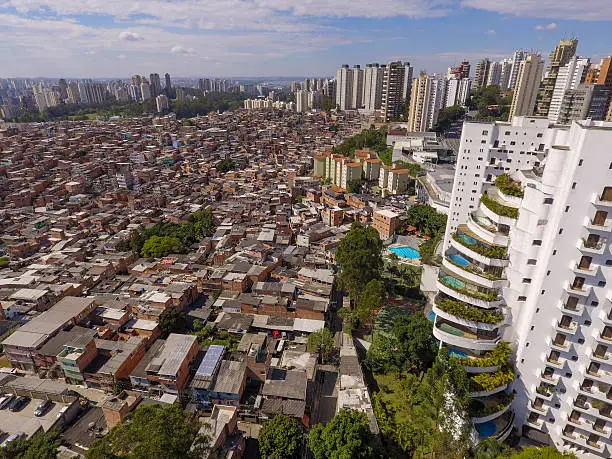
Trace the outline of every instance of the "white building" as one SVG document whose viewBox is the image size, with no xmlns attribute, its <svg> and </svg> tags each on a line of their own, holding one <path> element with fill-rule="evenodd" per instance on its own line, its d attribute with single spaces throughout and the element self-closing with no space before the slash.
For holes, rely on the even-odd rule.
<svg viewBox="0 0 612 459">
<path fill-rule="evenodd" d="M 296 111 L 299 113 L 303 113 L 307 111 L 308 111 L 308 92 L 310 91 L 304 90 L 298 90 L 296 93 Z"/>
<path fill-rule="evenodd" d="M 528 55 L 522 50 L 516 50 L 513 55 L 512 59 L 512 65 L 509 82 L 508 87 L 510 89 L 514 89 L 517 81 L 520 64 L 526 57 Z"/>
<path fill-rule="evenodd" d="M 471 80 L 468 78 L 462 78 L 450 77 L 446 83 L 446 90 L 445 94 L 444 107 L 449 107 L 457 105 L 460 106 L 465 106 L 470 96 Z"/>
<path fill-rule="evenodd" d="M 548 119 L 554 122 L 558 122 L 562 104 L 567 91 L 575 89 L 583 80 L 590 65 L 590 59 L 573 56 L 566 65 L 560 67 L 558 73 L 553 92 L 548 115 Z"/>
<path fill-rule="evenodd" d="M 156 99 L 157 112 L 163 112 L 164 110 L 168 110 L 169 106 L 168 96 L 162 94 L 162 95 L 157 96 Z"/>
<path fill-rule="evenodd" d="M 364 98 L 363 96 L 365 112 L 372 112 L 381 108 L 382 100 L 382 92 L 384 76 L 384 67 L 379 66 L 379 64 L 367 64 L 367 65 L 364 71 Z"/>
<path fill-rule="evenodd" d="M 351 106 L 353 90 L 352 91 L 353 79 L 352 71 L 348 65 L 344 65 L 336 71 L 336 104 L 340 110 L 351 110 Z"/>
<path fill-rule="evenodd" d="M 352 71 L 352 75 L 353 79 L 352 86 L 351 107 L 354 109 L 358 109 L 362 107 L 363 103 L 364 89 L 364 72 L 359 65 L 354 65 Z"/>
<path fill-rule="evenodd" d="M 502 66 L 500 62 L 490 62 L 489 70 L 487 79 L 486 86 L 500 85 L 500 80 L 501 76 Z"/>
<path fill-rule="evenodd" d="M 544 67 L 544 62 L 538 54 L 531 54 L 521 62 L 518 75 L 509 116 L 509 121 L 515 116 L 530 116 L 534 114 L 537 96 L 541 80 Z"/>
<path fill-rule="evenodd" d="M 465 123 L 451 200 L 449 225 L 445 236 L 443 263 L 437 283 L 439 292 L 434 303 L 434 334 L 451 353 L 464 359 L 467 371 L 476 382 L 478 373 L 495 373 L 498 384 L 471 393 L 483 404 L 483 414 L 471 413 L 480 440 L 492 434 L 481 426 L 494 424 L 492 436 L 503 441 L 513 426 L 530 438 L 574 453 L 581 458 L 610 457 L 612 424 L 612 294 L 606 282 L 612 279 L 607 267 L 611 265 L 612 201 L 612 156 L 600 154 L 612 141 L 612 123 L 586 121 L 574 122 L 571 127 L 554 125 L 541 118 L 515 117 L 512 123 Z M 501 353 L 503 349 L 502 340 L 509 343 L 515 358 L 489 364 L 490 352 Z"/>
</svg>

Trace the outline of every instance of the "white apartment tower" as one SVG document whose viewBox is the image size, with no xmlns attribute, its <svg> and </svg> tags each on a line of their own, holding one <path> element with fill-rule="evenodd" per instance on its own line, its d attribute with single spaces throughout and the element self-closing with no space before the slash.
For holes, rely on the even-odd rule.
<svg viewBox="0 0 612 459">
<path fill-rule="evenodd" d="M 408 120 L 408 132 L 424 132 L 427 130 L 428 112 L 430 106 L 432 89 L 431 90 L 432 81 L 427 74 L 421 74 L 418 78 L 414 79 L 412 86 Z"/>
<path fill-rule="evenodd" d="M 513 55 L 512 60 L 512 65 L 508 87 L 510 89 L 514 89 L 517 81 L 519 69 L 521 62 L 525 59 L 527 55 L 524 51 L 520 50 L 516 50 Z"/>
<path fill-rule="evenodd" d="M 348 65 L 344 65 L 336 71 L 336 104 L 340 110 L 350 110 L 351 108 L 353 89 L 352 91 L 353 79 L 352 71 Z"/>
<path fill-rule="evenodd" d="M 352 88 L 351 105 L 352 108 L 357 109 L 361 108 L 363 104 L 364 80 L 364 72 L 359 65 L 354 65 L 352 72 L 353 80 Z"/>
<path fill-rule="evenodd" d="M 538 54 L 531 54 L 524 59 L 521 63 L 519 69 L 516 86 L 514 91 L 512 103 L 509 115 L 509 121 L 515 116 L 530 116 L 534 114 L 537 95 L 544 67 L 544 62 Z"/>
<path fill-rule="evenodd" d="M 590 65 L 590 59 L 573 56 L 566 65 L 560 67 L 558 73 L 553 92 L 548 113 L 548 119 L 554 122 L 558 122 L 563 101 L 567 91 L 575 89 L 579 84 L 583 82 L 587 71 Z"/>
<path fill-rule="evenodd" d="M 491 86 L 495 85 L 498 86 L 500 85 L 500 81 L 502 69 L 502 65 L 501 62 L 490 62 L 489 69 L 487 77 L 486 86 Z"/>
<path fill-rule="evenodd" d="M 372 112 L 381 108 L 382 102 L 382 92 L 384 76 L 384 67 L 379 66 L 379 64 L 367 64 L 367 65 L 364 71 L 364 98 L 363 96 L 364 107 L 367 112 Z"/>
<path fill-rule="evenodd" d="M 512 122 L 465 123 L 461 140 L 442 262 L 437 284 L 439 290 L 433 305 L 434 334 L 451 355 L 463 362 L 472 380 L 473 409 L 470 413 L 478 438 L 506 439 L 514 425 L 525 437 L 575 453 L 580 458 L 611 457 L 612 444 L 612 291 L 607 281 L 612 282 L 612 249 L 612 156 L 601 154 L 612 141 L 612 122 L 578 121 L 569 126 L 552 125 L 544 118 L 515 117 Z M 491 374 L 490 384 L 482 387 L 483 374 Z"/>
<path fill-rule="evenodd" d="M 462 78 L 450 77 L 446 83 L 446 90 L 444 103 L 444 107 L 450 107 L 456 105 L 465 106 L 470 96 L 471 80 L 468 78 Z"/>
<path fill-rule="evenodd" d="M 296 92 L 296 111 L 299 113 L 303 113 L 307 111 L 308 111 L 308 95 L 309 91 L 307 90 L 301 89 Z"/>
</svg>

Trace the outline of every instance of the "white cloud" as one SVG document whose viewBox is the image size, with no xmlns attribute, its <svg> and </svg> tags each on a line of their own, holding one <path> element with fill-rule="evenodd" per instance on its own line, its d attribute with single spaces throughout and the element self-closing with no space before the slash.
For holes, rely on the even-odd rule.
<svg viewBox="0 0 612 459">
<path fill-rule="evenodd" d="M 558 28 L 556 27 L 558 27 L 556 23 L 553 22 L 545 25 L 537 25 L 535 28 L 535 30 L 553 30 Z"/>
<path fill-rule="evenodd" d="M 129 31 L 124 31 L 119 34 L 119 38 L 122 40 L 127 41 L 132 41 L 132 42 L 136 41 L 140 41 L 144 40 L 144 37 L 143 37 L 137 33 Z"/>
<path fill-rule="evenodd" d="M 589 21 L 608 21 L 612 20 L 612 2 L 608 0 L 511 0 L 461 0 L 461 6 L 497 12 L 503 14 L 509 14 L 524 17 L 544 18 L 570 20 Z"/>
<path fill-rule="evenodd" d="M 186 48 L 182 46 L 178 45 L 175 46 L 170 49 L 170 53 L 175 54 L 187 56 L 196 54 L 196 51 L 192 48 Z"/>
<path fill-rule="evenodd" d="M 488 35 L 494 35 L 496 34 L 496 30 L 494 29 L 489 29 L 487 32 Z"/>
</svg>

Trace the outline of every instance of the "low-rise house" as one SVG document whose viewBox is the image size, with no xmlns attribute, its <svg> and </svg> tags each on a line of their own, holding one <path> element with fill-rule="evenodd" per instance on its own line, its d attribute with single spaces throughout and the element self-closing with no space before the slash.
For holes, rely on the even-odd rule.
<svg viewBox="0 0 612 459">
<path fill-rule="evenodd" d="M 241 339 L 237 351 L 245 356 L 247 364 L 247 379 L 262 382 L 264 381 L 270 364 L 272 353 L 268 351 L 268 347 L 271 343 L 266 333 L 246 333 Z"/>
<path fill-rule="evenodd" d="M 237 406 L 239 406 L 246 384 L 247 370 L 247 362 L 243 361 L 233 361 L 223 360 L 216 375 L 214 383 L 210 390 L 210 401 L 215 404 Z"/>
<path fill-rule="evenodd" d="M 261 412 L 269 416 L 274 416 L 278 414 L 285 414 L 297 418 L 307 426 L 308 425 L 306 407 L 308 378 L 306 370 L 288 370 L 280 368 L 271 368 L 269 372 L 261 393 L 264 398 L 261 407 Z"/>
<path fill-rule="evenodd" d="M 198 354 L 199 348 L 197 337 L 190 335 L 171 333 L 159 350 L 157 354 L 148 365 L 145 370 L 149 381 L 158 383 L 160 389 L 164 392 L 174 394 L 181 394 L 186 385 L 190 371 L 190 366 Z"/>
<path fill-rule="evenodd" d="M 96 334 L 95 330 L 83 329 L 84 331 L 68 340 L 63 343 L 61 351 L 57 355 L 57 359 L 67 383 L 74 384 L 83 384 L 85 380 L 84 373 L 85 368 L 93 361 L 97 354 L 97 350 L 94 338 Z"/>
<path fill-rule="evenodd" d="M 208 348 L 189 386 L 191 394 L 191 399 L 195 402 L 210 406 L 210 390 L 220 366 L 225 352 L 225 347 L 220 345 L 211 345 Z"/>
<path fill-rule="evenodd" d="M 103 339 L 96 339 L 95 343 L 97 350 L 96 358 L 84 369 L 83 373 L 88 387 L 99 388 L 110 392 L 114 392 L 116 383 L 122 380 L 127 380 L 130 374 L 134 369 L 145 353 L 144 339 L 139 337 L 133 337 L 126 341 L 114 341 Z"/>
</svg>

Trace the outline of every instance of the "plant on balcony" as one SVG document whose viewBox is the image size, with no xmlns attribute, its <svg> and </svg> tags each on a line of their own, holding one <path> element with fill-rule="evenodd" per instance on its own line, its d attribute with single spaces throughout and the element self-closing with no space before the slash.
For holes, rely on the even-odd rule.
<svg viewBox="0 0 612 459">
<path fill-rule="evenodd" d="M 487 279 L 495 281 L 496 280 L 502 280 L 502 277 L 485 271 L 471 264 L 467 266 L 464 266 L 454 261 L 450 257 L 446 257 L 446 260 L 453 265 L 458 267 L 463 270 Z"/>
<path fill-rule="evenodd" d="M 489 258 L 500 259 L 505 259 L 507 255 L 507 248 L 502 246 L 492 246 L 488 247 L 477 243 L 472 245 L 469 244 L 459 237 L 457 233 L 453 233 L 453 239 L 471 250 L 479 254 Z"/>
<path fill-rule="evenodd" d="M 500 216 L 507 217 L 514 219 L 518 218 L 518 209 L 502 205 L 497 202 L 490 197 L 486 194 L 481 195 L 481 203 L 487 207 L 491 211 Z"/>
<path fill-rule="evenodd" d="M 520 198 L 524 198 L 524 193 L 520 186 L 520 182 L 512 180 L 509 175 L 504 173 L 497 177 L 495 181 L 496 186 L 502 193 L 506 195 Z"/>
<path fill-rule="evenodd" d="M 436 298 L 436 305 L 443 311 L 466 320 L 490 324 L 496 324 L 500 322 L 504 319 L 503 313 L 496 311 L 485 311 L 481 310 L 476 307 L 460 301 L 447 298 L 440 299 Z"/>
<path fill-rule="evenodd" d="M 466 289 L 466 288 L 453 285 L 445 281 L 443 277 L 438 278 L 443 284 L 457 292 L 463 294 L 470 296 L 474 298 L 489 302 L 498 300 L 498 295 L 494 292 L 490 292 L 484 293 Z"/>
<path fill-rule="evenodd" d="M 473 392 L 482 391 L 490 391 L 496 388 L 500 387 L 513 381 L 515 377 L 514 371 L 507 369 L 502 369 L 492 373 L 484 373 L 475 375 L 471 377 L 471 389 Z"/>
<path fill-rule="evenodd" d="M 503 366 L 508 364 L 512 351 L 508 343 L 502 340 L 492 351 L 479 358 L 464 358 L 452 357 L 451 359 L 456 361 L 463 366 L 483 368 L 490 367 Z"/>
<path fill-rule="evenodd" d="M 476 406 L 473 404 L 469 408 L 469 413 L 471 417 L 476 417 L 480 418 L 488 416 L 501 411 L 508 407 L 512 402 L 514 398 L 514 394 L 505 394 L 499 397 L 499 401 L 497 404 L 490 406 Z"/>
<path fill-rule="evenodd" d="M 548 397 L 549 396 L 553 393 L 553 391 L 550 387 L 541 385 L 536 388 L 536 392 L 541 395 Z"/>
</svg>

